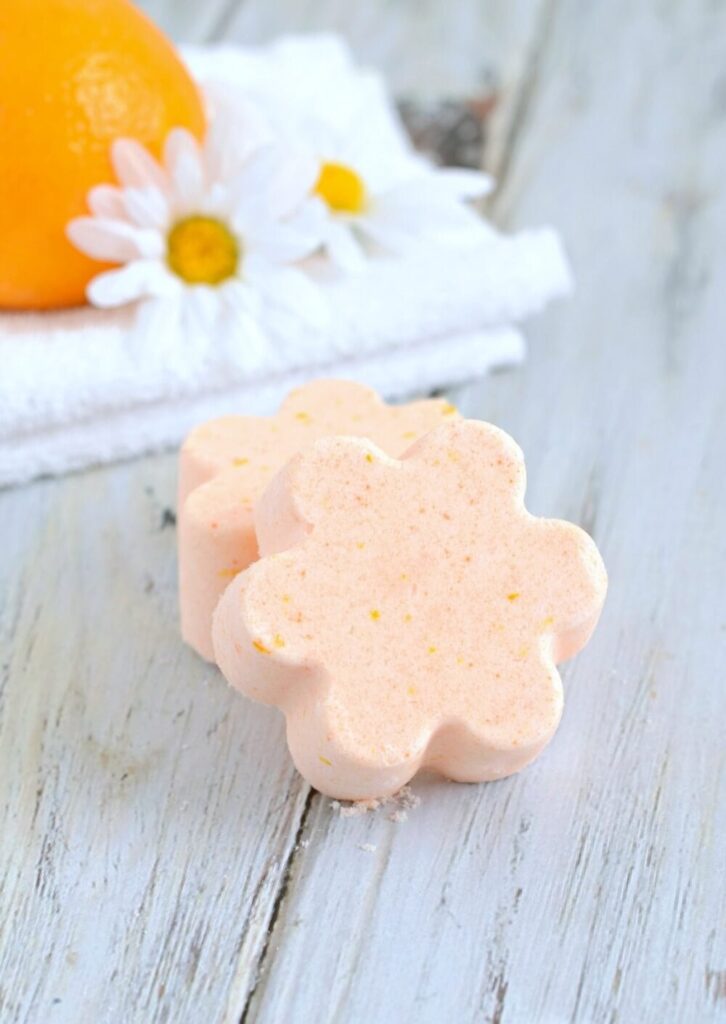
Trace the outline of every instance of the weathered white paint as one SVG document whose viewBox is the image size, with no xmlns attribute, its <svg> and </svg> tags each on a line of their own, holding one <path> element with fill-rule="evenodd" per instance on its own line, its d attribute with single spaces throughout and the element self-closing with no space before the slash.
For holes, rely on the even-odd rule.
<svg viewBox="0 0 726 1024">
<path fill-rule="evenodd" d="M 241 951 L 254 964 L 308 791 L 284 757 L 282 730 L 266 709 L 243 706 L 212 671 L 179 645 L 176 627 L 175 532 L 162 517 L 174 494 L 174 460 L 169 457 L 32 486 L 1 495 L 0 514 L 5 542 L 2 563 L 2 624 L 3 678 L 0 733 L 0 1021 L 220 1020 Z"/>
<path fill-rule="evenodd" d="M 726 651 L 726 601 L 723 596 L 726 446 L 725 255 L 726 195 L 720 179 L 726 153 L 721 45 L 725 18 L 705 6 L 603 4 L 591 11 L 572 3 L 554 9 L 521 111 L 507 178 L 494 209 L 498 219 L 517 225 L 550 218 L 563 228 L 580 280 L 577 298 L 535 326 L 529 365 L 462 392 L 461 407 L 509 428 L 528 453 L 532 510 L 574 518 L 594 531 L 613 578 L 606 613 L 591 648 L 565 673 L 568 706 L 560 733 L 543 759 L 517 779 L 473 791 L 434 785 L 414 820 L 399 828 L 383 820 L 330 822 L 322 801 L 310 817 L 311 845 L 295 860 L 293 883 L 272 937 L 280 946 L 267 960 L 252 1006 L 256 1019 L 298 1021 L 314 1006 L 319 1020 L 561 1022 L 706 1022 L 726 1014 L 724 870 L 724 655 Z M 378 847 L 375 856 L 355 853 L 362 836 Z"/>
<path fill-rule="evenodd" d="M 531 358 L 524 368 L 469 387 L 456 396 L 465 412 L 492 419 L 513 433 L 528 454 L 531 510 L 575 519 L 594 532 L 611 572 L 611 590 L 603 621 L 589 649 L 565 671 L 567 702 L 562 728 L 541 760 L 515 779 L 477 788 L 424 779 L 415 785 L 424 802 L 400 825 L 381 814 L 343 820 L 294 776 L 282 749 L 281 725 L 273 713 L 229 694 L 217 676 L 179 646 L 175 624 L 174 530 L 160 526 L 173 497 L 173 459 L 153 459 L 0 494 L 0 594 L 0 1021 L 206 1022 L 432 1024 L 444 1021 L 508 1024 L 707 1024 L 726 1018 L 724 729 L 726 449 L 726 247 L 726 78 L 722 69 L 726 12 L 705 2 L 584 5 L 562 0 L 539 13 L 533 59 L 507 104 L 494 160 L 507 171 L 493 214 L 507 226 L 552 221 L 562 228 L 577 270 L 579 293 L 531 329 Z"/>
<path fill-rule="evenodd" d="M 425 97 L 478 95 L 496 85 L 504 91 L 514 85 L 521 69 L 542 0 L 416 0 L 273 0 L 207 0 L 203 3 L 181 3 L 177 0 L 143 0 L 138 4 L 176 38 L 184 42 L 230 40 L 252 44 L 265 43 L 283 34 L 297 32 L 334 31 L 347 38 L 359 59 L 383 70 L 397 93 Z"/>
</svg>

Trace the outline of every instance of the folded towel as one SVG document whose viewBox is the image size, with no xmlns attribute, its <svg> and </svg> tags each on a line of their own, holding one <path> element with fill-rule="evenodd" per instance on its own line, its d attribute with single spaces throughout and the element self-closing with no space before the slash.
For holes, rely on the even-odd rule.
<svg viewBox="0 0 726 1024">
<path fill-rule="evenodd" d="M 0 485 L 165 448 L 178 442 L 197 420 L 231 411 L 271 412 L 289 387 L 316 375 L 355 377 L 393 397 L 464 380 L 524 357 L 524 343 L 514 325 L 572 287 L 569 270 L 556 233 L 546 228 L 505 237 L 483 223 L 457 248 L 429 243 L 412 256 L 372 259 L 359 274 L 337 278 L 320 270 L 332 309 L 331 329 L 313 334 L 294 324 L 284 344 L 273 346 L 254 376 L 227 352 L 174 346 L 162 331 L 140 343 L 135 327 L 138 309 L 103 311 L 89 308 L 55 313 L 21 313 L 0 315 Z M 317 115 L 336 84 L 359 104 L 365 94 L 366 131 L 378 130 L 382 146 L 399 146 L 399 155 L 415 161 L 377 75 L 356 70 L 341 43 L 327 37 L 291 40 L 263 50 L 196 50 L 187 54 L 193 72 L 204 81 L 213 70 L 215 82 L 242 91 L 274 114 L 278 106 L 290 118 L 290 89 L 298 103 L 315 103 Z"/>
<path fill-rule="evenodd" d="M 386 350 L 361 357 L 321 364 L 312 375 L 306 368 L 214 392 L 171 397 L 97 413 L 76 421 L 66 417 L 59 425 L 20 433 L 0 442 L 0 484 L 25 482 L 40 475 L 57 474 L 146 452 L 158 451 L 175 445 L 197 422 L 239 410 L 252 415 L 274 413 L 289 390 L 313 377 L 353 378 L 393 398 L 430 389 L 444 381 L 462 380 L 485 374 L 491 367 L 520 361 L 524 354 L 524 341 L 517 330 L 506 328 L 454 336 Z"/>
</svg>

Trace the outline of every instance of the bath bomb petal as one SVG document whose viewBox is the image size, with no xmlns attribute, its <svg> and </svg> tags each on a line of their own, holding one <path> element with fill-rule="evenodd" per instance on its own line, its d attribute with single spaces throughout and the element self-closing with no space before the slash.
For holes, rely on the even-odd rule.
<svg viewBox="0 0 726 1024">
<path fill-rule="evenodd" d="M 440 423 L 458 417 L 455 408 L 441 398 L 389 407 L 373 390 L 351 381 L 319 380 L 291 392 L 277 415 L 270 417 L 228 416 L 205 423 L 191 431 L 180 454 L 179 521 L 179 576 L 182 635 L 202 656 L 212 661 L 211 620 L 217 601 L 234 576 L 258 556 L 253 516 L 253 505 L 275 474 L 297 451 L 330 434 L 365 435 L 393 455 L 402 454 L 412 442 Z"/>
<path fill-rule="evenodd" d="M 505 433 L 485 423 L 452 419 L 424 436 L 398 461 L 365 438 L 326 437 L 295 456 L 273 480 L 257 504 L 255 514 L 261 559 L 229 585 L 214 616 L 214 645 L 218 664 L 232 685 L 253 698 L 277 705 L 286 713 L 289 746 L 297 767 L 314 786 L 333 797 L 355 799 L 384 796 L 396 790 L 425 766 L 459 781 L 480 781 L 502 777 L 520 769 L 539 753 L 556 729 L 562 711 L 562 686 L 554 664 L 580 648 L 596 623 L 605 595 L 606 574 L 594 542 L 575 525 L 532 517 L 524 508 L 524 462 L 519 448 Z"/>
</svg>

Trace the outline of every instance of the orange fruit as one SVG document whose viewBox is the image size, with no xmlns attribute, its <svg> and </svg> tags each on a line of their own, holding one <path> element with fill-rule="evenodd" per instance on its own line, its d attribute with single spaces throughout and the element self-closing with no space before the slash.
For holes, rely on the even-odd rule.
<svg viewBox="0 0 726 1024">
<path fill-rule="evenodd" d="M 48 309 L 76 305 L 85 301 L 85 286 L 105 265 L 80 254 L 64 236 L 69 219 L 87 213 L 86 196 L 92 186 L 114 180 L 109 157 L 110 143 L 119 136 L 137 139 L 158 157 L 169 129 L 182 125 L 201 139 L 206 124 L 199 91 L 167 38 L 127 0 L 1 0 L 0 5 L 0 308 Z"/>
</svg>

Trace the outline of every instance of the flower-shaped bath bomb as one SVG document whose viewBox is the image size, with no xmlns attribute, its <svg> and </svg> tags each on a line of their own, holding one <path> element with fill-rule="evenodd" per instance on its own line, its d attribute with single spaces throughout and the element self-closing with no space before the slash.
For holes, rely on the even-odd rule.
<svg viewBox="0 0 726 1024">
<path fill-rule="evenodd" d="M 204 423 L 192 431 L 182 447 L 180 458 L 179 515 L 179 587 L 182 636 L 184 640 L 210 661 L 214 658 L 211 635 L 212 614 L 221 595 L 233 577 L 258 557 L 252 507 L 274 475 L 295 453 L 322 437 L 337 434 L 368 437 L 394 457 L 404 452 L 413 441 L 443 421 L 458 417 L 455 407 L 443 400 L 426 400 L 398 406 L 387 406 L 373 390 L 349 381 L 319 380 L 291 392 L 275 417 L 229 416 Z"/>
<path fill-rule="evenodd" d="M 231 684 L 255 699 L 279 706 L 286 714 L 289 749 L 299 770 L 319 791 L 342 799 L 372 798 L 394 793 L 424 766 L 459 781 L 495 780 L 518 770 L 534 758 L 553 735 L 562 711 L 562 686 L 555 665 L 583 648 L 597 621 L 606 590 L 606 572 L 594 542 L 578 527 L 561 521 L 534 518 L 524 507 L 525 471 L 521 451 L 505 433 L 485 423 L 455 419 L 426 434 L 398 462 L 364 439 L 327 437 L 293 459 L 274 479 L 256 507 L 256 522 L 261 558 L 228 587 L 214 615 L 214 645 L 218 664 Z"/>
</svg>

